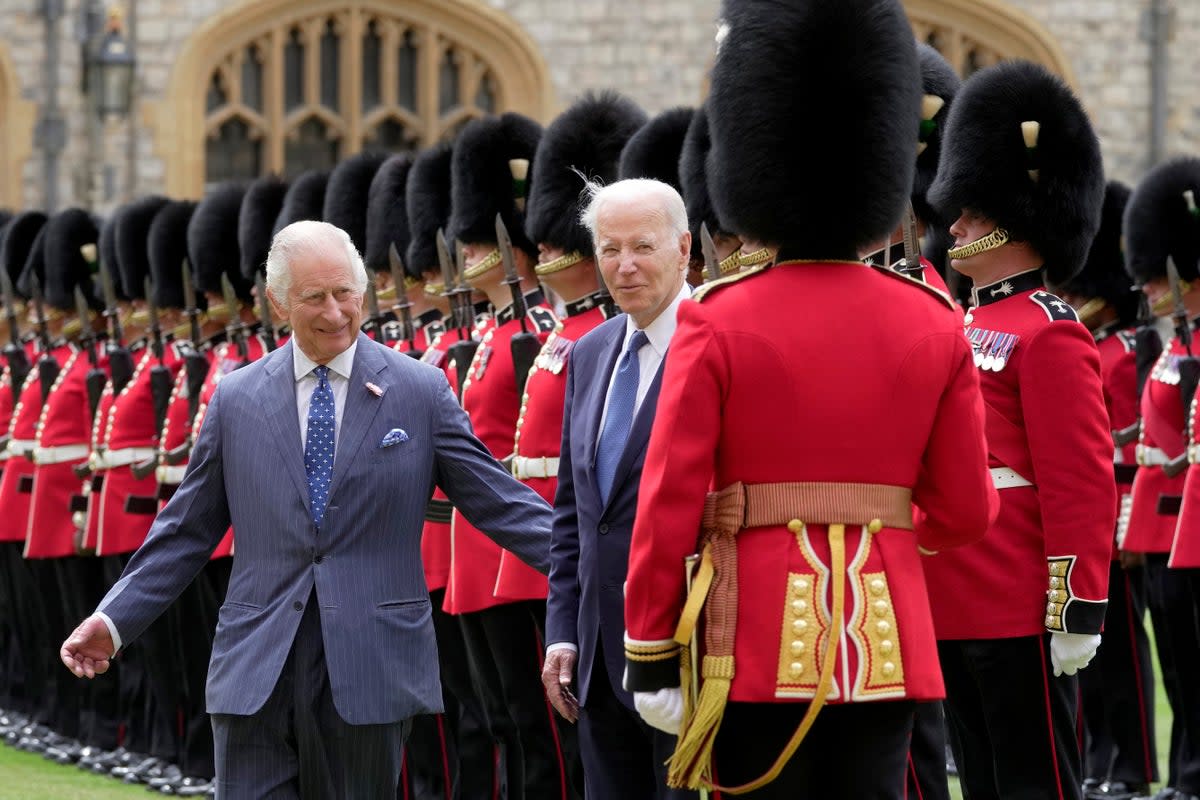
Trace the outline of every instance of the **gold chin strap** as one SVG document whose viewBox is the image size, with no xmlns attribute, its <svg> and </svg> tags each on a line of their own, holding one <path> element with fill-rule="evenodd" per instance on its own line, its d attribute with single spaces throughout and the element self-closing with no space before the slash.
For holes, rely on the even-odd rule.
<svg viewBox="0 0 1200 800">
<path fill-rule="evenodd" d="M 1092 317 L 1108 307 L 1108 303 L 1102 298 L 1091 298 L 1082 305 L 1076 311 L 1081 323 L 1087 326 Z"/>
<path fill-rule="evenodd" d="M 228 323 L 232 317 L 234 312 L 225 302 L 214 304 L 210 304 L 206 312 L 208 321 L 223 324 Z"/>
<path fill-rule="evenodd" d="M 1173 310 L 1175 301 L 1173 292 L 1167 292 L 1160 297 L 1153 305 L 1151 309 L 1152 314 L 1156 316 L 1164 316 Z M 1188 281 L 1180 279 L 1179 284 L 1180 295 L 1186 295 L 1192 290 L 1192 283 Z"/>
<path fill-rule="evenodd" d="M 559 272 L 577 264 L 584 260 L 583 254 L 578 251 L 573 251 L 543 264 L 538 264 L 535 268 L 535 273 L 539 276 L 543 276 L 553 274 Z"/>
<path fill-rule="evenodd" d="M 961 247 L 950 248 L 947 252 L 949 258 L 957 260 L 963 260 L 1000 247 L 1009 242 L 1009 232 L 998 226 L 993 232 L 975 241 Z"/>
<path fill-rule="evenodd" d="M 502 257 L 499 249 L 495 249 L 484 258 L 476 264 L 464 270 L 463 277 L 468 280 L 473 280 L 481 276 L 491 269 L 497 266 L 501 263 Z"/>
<path fill-rule="evenodd" d="M 140 308 L 132 311 L 127 318 L 126 324 L 132 325 L 141 328 L 146 328 L 149 324 L 149 310 L 146 308 Z"/>
<path fill-rule="evenodd" d="M 423 291 L 426 296 L 435 297 L 442 297 L 445 292 L 445 284 L 442 282 L 425 282 Z"/>
<path fill-rule="evenodd" d="M 393 300 L 396 296 L 396 288 L 393 284 L 377 292 L 377 300 Z"/>
<path fill-rule="evenodd" d="M 718 263 L 719 272 L 723 276 L 737 272 L 742 266 L 740 249 L 735 251 Z"/>
<path fill-rule="evenodd" d="M 743 254 L 740 250 L 735 252 L 738 257 L 738 263 L 741 268 L 745 268 L 757 266 L 771 261 L 773 256 L 769 249 L 762 248 L 751 253 Z"/>
<path fill-rule="evenodd" d="M 73 318 L 64 323 L 62 331 L 63 336 L 69 339 L 72 339 L 79 335 L 82 331 L 82 322 L 77 318 Z"/>
</svg>

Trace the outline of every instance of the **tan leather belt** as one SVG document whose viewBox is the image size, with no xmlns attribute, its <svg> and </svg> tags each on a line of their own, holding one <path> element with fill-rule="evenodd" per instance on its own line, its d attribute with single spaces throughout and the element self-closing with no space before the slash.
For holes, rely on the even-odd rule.
<svg viewBox="0 0 1200 800">
<path fill-rule="evenodd" d="M 738 482 L 706 497 L 702 528 L 717 533 L 733 533 L 742 528 L 787 525 L 796 519 L 806 524 L 823 524 L 868 525 L 877 519 L 882 527 L 909 530 L 913 527 L 910 489 L 891 485 L 828 482 L 807 482 L 756 484 L 745 484 Z"/>
<path fill-rule="evenodd" d="M 560 457 L 535 457 L 513 456 L 511 466 L 513 476 L 519 480 L 531 478 L 556 478 L 558 474 Z"/>
</svg>

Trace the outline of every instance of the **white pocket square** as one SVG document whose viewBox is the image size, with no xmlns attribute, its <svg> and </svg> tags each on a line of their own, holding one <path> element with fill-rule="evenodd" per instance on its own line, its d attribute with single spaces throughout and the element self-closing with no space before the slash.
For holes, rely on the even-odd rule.
<svg viewBox="0 0 1200 800">
<path fill-rule="evenodd" d="M 400 428 L 393 428 L 382 439 L 379 444 L 379 448 L 387 447 L 401 443 L 409 439 L 408 433 Z"/>
</svg>

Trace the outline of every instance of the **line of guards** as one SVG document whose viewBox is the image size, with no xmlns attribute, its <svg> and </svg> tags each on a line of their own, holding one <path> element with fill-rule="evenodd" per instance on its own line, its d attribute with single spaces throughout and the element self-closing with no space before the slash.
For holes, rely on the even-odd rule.
<svg viewBox="0 0 1200 800">
<path fill-rule="evenodd" d="M 581 174 L 603 181 L 652 176 L 682 189 L 695 243 L 690 283 L 760 266 L 775 255 L 721 225 L 708 189 L 709 123 L 704 109 L 673 109 L 652 119 L 617 93 L 584 96 L 546 128 L 515 113 L 475 120 L 452 141 L 416 154 L 352 156 L 332 170 L 215 187 L 202 202 L 140 197 L 101 221 L 82 209 L 12 215 L 0 230 L 0 253 L 8 334 L 0 396 L 0 729 L 10 745 L 180 797 L 212 794 L 212 739 L 204 707 L 204 682 L 212 636 L 235 549 L 232 530 L 175 607 L 117 660 L 115 679 L 79 682 L 57 663 L 57 645 L 112 584 L 181 480 L 208 401 L 222 376 L 278 347 L 287 334 L 275 328 L 261 286 L 272 233 L 299 219 L 323 219 L 348 230 L 372 274 L 365 328 L 373 337 L 445 371 L 485 445 L 550 502 L 554 502 L 567 361 L 573 343 L 613 312 L 577 217 Z M 1159 778 L 1153 729 L 1153 675 L 1143 617 L 1148 607 L 1173 723 L 1163 798 L 1200 796 L 1200 580 L 1200 522 L 1200 427 L 1196 423 L 1200 361 L 1192 354 L 1200 247 L 1200 160 L 1178 158 L 1149 172 L 1135 191 L 1109 183 L 1100 228 L 1083 271 L 1056 287 L 1096 336 L 1113 438 L 1120 513 L 1112 549 L 1104 646 L 1080 677 L 1084 791 L 1088 797 L 1141 797 Z M 414 726 L 398 797 L 562 798 L 583 796 L 573 729 L 551 714 L 540 681 L 547 582 L 470 526 L 438 492 L 429 504 L 422 548 L 441 660 L 447 712 Z M 890 244 L 868 257 L 956 295 L 962 305 L 987 305 L 945 268 L 947 241 L 927 196 L 938 166 L 938 136 L 960 84 L 937 53 L 921 46 L 924 111 L 911 208 L 925 235 L 925 261 Z M 918 715 L 908 796 L 941 797 L 945 786 L 941 713 L 932 705 Z M 1011 348 L 1000 331 L 969 330 L 980 369 L 1000 373 Z M 1148 304 L 1133 285 L 1160 288 Z M 995 286 L 992 297 L 1028 288 Z"/>
</svg>

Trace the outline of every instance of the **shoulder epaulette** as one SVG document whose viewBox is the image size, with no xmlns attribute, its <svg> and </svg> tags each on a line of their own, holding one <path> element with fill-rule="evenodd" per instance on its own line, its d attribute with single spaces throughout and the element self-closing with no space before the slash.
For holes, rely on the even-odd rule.
<svg viewBox="0 0 1200 800">
<path fill-rule="evenodd" d="M 1030 295 L 1029 299 L 1044 310 L 1050 321 L 1079 321 L 1078 315 L 1072 306 L 1055 295 L 1045 290 L 1039 290 Z"/>
<path fill-rule="evenodd" d="M 924 291 L 952 310 L 956 310 L 957 306 L 951 298 L 944 293 L 923 281 L 915 279 L 903 273 L 897 271 L 887 266 L 874 264 L 868 264 L 869 267 L 879 273 L 913 286 Z"/>
<path fill-rule="evenodd" d="M 552 310 L 543 306 L 534 306 L 528 309 L 527 314 L 528 319 L 533 323 L 538 331 L 544 333 L 549 333 L 553 331 L 558 323 L 558 319 Z"/>
<path fill-rule="evenodd" d="M 760 265 L 729 276 L 705 283 L 692 292 L 691 299 L 697 302 L 701 301 L 715 290 L 736 283 L 765 271 L 767 265 Z"/>
</svg>

